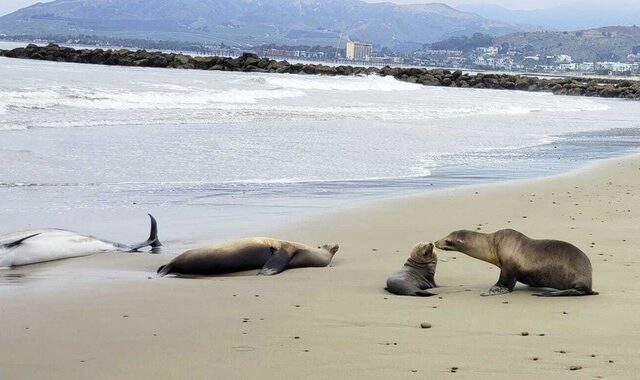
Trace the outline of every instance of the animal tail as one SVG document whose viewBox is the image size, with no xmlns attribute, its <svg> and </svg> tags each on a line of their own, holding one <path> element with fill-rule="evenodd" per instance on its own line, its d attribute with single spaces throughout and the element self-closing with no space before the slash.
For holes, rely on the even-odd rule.
<svg viewBox="0 0 640 380">
<path fill-rule="evenodd" d="M 163 277 L 171 273 L 172 269 L 171 263 L 166 265 L 163 265 L 158 268 L 157 272 L 160 277 Z"/>
<path fill-rule="evenodd" d="M 154 217 L 150 214 L 148 214 L 150 218 L 151 223 L 150 234 L 148 239 L 144 242 L 132 245 L 131 247 L 132 251 L 136 251 L 147 246 L 154 248 L 163 246 L 158 237 L 158 232 L 157 223 Z"/>
</svg>

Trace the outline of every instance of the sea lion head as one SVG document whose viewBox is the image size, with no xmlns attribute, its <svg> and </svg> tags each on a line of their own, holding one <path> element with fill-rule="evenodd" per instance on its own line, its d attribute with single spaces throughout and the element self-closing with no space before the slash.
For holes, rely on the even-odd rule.
<svg viewBox="0 0 640 380">
<path fill-rule="evenodd" d="M 339 245 L 337 244 L 326 244 L 319 247 L 317 248 L 325 250 L 330 253 L 332 257 L 336 254 L 335 253 L 339 250 Z"/>
<path fill-rule="evenodd" d="M 411 252 L 410 257 L 415 262 L 423 264 L 430 264 L 437 263 L 437 257 L 433 251 L 434 245 L 430 242 L 420 242 L 415 246 Z"/>
<path fill-rule="evenodd" d="M 435 242 L 435 246 L 436 248 L 447 251 L 465 251 L 466 243 L 468 236 L 471 231 L 463 230 L 458 230 L 451 233 L 445 237 Z"/>
</svg>

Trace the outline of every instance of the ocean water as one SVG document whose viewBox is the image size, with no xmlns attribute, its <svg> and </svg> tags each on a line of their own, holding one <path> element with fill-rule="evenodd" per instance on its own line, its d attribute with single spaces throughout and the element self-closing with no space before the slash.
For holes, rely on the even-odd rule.
<svg viewBox="0 0 640 380">
<path fill-rule="evenodd" d="M 162 238 L 179 245 L 244 236 L 320 213 L 376 200 L 462 185 L 561 173 L 595 160 L 638 151 L 640 144 L 640 108 L 637 102 L 561 96 L 540 93 L 427 87 L 379 77 L 332 77 L 113 67 L 5 59 L 0 57 L 0 232 L 39 226 L 68 228 L 98 234 L 102 231 L 138 241 L 146 232 L 145 212 L 153 212 L 159 219 Z"/>
</svg>

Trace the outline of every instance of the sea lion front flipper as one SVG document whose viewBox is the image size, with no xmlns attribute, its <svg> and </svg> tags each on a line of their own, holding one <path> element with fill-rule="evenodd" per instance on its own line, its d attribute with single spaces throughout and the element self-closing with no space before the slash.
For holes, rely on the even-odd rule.
<svg viewBox="0 0 640 380">
<path fill-rule="evenodd" d="M 274 275 L 279 273 L 286 269 L 287 266 L 293 255 L 287 249 L 281 248 L 274 252 L 264 265 L 258 274 L 259 275 Z"/>
<path fill-rule="evenodd" d="M 482 296 L 491 296 L 505 294 L 510 293 L 512 290 L 506 287 L 501 286 L 497 285 L 495 285 L 488 289 L 487 291 L 480 294 Z"/>
<path fill-rule="evenodd" d="M 484 293 L 481 293 L 481 296 L 492 296 L 504 294 L 512 292 L 517 280 L 512 276 L 502 267 L 498 282 Z"/>
<path fill-rule="evenodd" d="M 426 297 L 434 296 L 437 295 L 426 290 L 419 290 L 415 292 L 416 297 L 417 296 Z"/>
</svg>

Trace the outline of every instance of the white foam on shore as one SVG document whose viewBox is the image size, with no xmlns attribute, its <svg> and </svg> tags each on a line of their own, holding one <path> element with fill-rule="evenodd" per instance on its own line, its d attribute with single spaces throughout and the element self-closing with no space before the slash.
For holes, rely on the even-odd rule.
<svg viewBox="0 0 640 380">
<path fill-rule="evenodd" d="M 359 77 L 355 76 L 351 77 L 304 76 L 292 74 L 291 75 L 271 76 L 265 78 L 265 82 L 270 85 L 284 88 L 304 90 L 339 91 L 381 91 L 385 92 L 392 91 L 415 91 L 425 87 L 421 85 L 399 81 L 392 77 L 369 76 Z"/>
<path fill-rule="evenodd" d="M 292 89 L 257 90 L 248 90 L 232 89 L 224 91 L 203 91 L 199 90 L 179 92 L 143 91 L 139 92 L 102 89 L 97 89 L 75 88 L 77 89 L 62 89 L 11 91 L 0 92 L 0 98 L 4 99 L 6 103 L 5 108 L 18 108 L 37 109 L 52 108 L 58 106 L 101 110 L 109 109 L 116 110 L 139 109 L 201 109 L 218 104 L 254 104 L 264 100 L 273 100 L 300 97 L 306 95 L 303 91 Z"/>
</svg>

